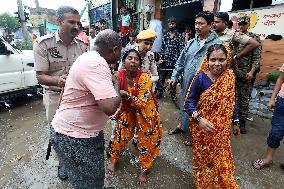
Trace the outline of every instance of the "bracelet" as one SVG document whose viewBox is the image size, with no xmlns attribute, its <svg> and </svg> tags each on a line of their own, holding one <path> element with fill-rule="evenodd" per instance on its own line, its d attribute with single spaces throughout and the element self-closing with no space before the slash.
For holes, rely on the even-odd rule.
<svg viewBox="0 0 284 189">
<path fill-rule="evenodd" d="M 236 54 L 237 55 L 234 55 L 233 59 L 237 59 L 236 60 L 241 58 Z"/>
<path fill-rule="evenodd" d="M 233 120 L 233 123 L 239 123 L 239 119 L 235 119 L 237 120 Z"/>
<path fill-rule="evenodd" d="M 126 99 L 129 101 L 132 101 L 132 96 L 130 96 Z"/>
<path fill-rule="evenodd" d="M 239 119 L 235 119 L 237 120 L 233 120 L 233 124 L 234 126 L 238 126 L 239 124 Z"/>
<path fill-rule="evenodd" d="M 196 111 L 195 110 L 192 114 L 193 119 L 199 123 L 201 119 L 201 118 L 200 114 Z M 197 114 L 197 115 L 195 118 L 194 115 Z"/>
</svg>

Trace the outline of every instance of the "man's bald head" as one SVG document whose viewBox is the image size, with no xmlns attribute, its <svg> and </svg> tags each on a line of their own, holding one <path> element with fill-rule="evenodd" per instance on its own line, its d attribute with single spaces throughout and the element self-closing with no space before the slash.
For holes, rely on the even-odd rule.
<svg viewBox="0 0 284 189">
<path fill-rule="evenodd" d="M 104 30 L 103 30 L 97 34 L 95 44 L 98 48 L 103 49 L 109 48 L 113 48 L 113 47 L 121 45 L 121 39 L 118 33 L 110 29 L 106 29 Z"/>
<path fill-rule="evenodd" d="M 99 52 L 102 57 L 110 64 L 116 64 L 119 59 L 121 55 L 121 50 L 122 48 L 121 43 L 121 39 L 118 33 L 110 29 L 105 29 L 98 33 L 98 34 L 95 41 L 95 47 L 94 49 Z"/>
</svg>

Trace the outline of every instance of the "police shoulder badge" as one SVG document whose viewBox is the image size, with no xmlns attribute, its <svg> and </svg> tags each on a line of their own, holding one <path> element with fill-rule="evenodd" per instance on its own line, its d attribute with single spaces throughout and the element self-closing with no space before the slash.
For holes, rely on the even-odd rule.
<svg viewBox="0 0 284 189">
<path fill-rule="evenodd" d="M 53 58 L 63 58 L 63 57 L 58 50 L 57 47 L 50 47 L 52 48 L 48 48 L 47 50 Z"/>
</svg>

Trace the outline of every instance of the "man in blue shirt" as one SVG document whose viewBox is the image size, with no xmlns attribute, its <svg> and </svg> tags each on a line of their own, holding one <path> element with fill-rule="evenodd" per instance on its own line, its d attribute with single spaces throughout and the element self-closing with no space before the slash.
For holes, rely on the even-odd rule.
<svg viewBox="0 0 284 189">
<path fill-rule="evenodd" d="M 195 23 L 196 36 L 187 43 L 180 55 L 175 65 L 175 69 L 173 71 L 171 78 L 168 82 L 169 85 L 174 85 L 177 81 L 180 75 L 183 73 L 182 94 L 180 108 L 180 124 L 173 130 L 169 131 L 169 134 L 173 134 L 181 132 L 188 133 L 189 123 L 189 117 L 184 110 L 184 100 L 189 87 L 192 80 L 197 70 L 201 64 L 204 57 L 207 51 L 207 48 L 213 44 L 219 43 L 221 42 L 218 38 L 217 34 L 215 32 L 211 32 L 211 28 L 214 21 L 214 14 L 208 11 L 198 13 L 196 16 Z"/>
</svg>

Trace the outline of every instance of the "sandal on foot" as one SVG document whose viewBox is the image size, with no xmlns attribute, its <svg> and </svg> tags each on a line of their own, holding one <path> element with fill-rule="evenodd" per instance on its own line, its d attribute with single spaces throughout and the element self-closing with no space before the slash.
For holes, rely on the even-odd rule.
<svg viewBox="0 0 284 189">
<path fill-rule="evenodd" d="M 267 163 L 265 163 L 263 159 L 259 159 L 255 161 L 252 163 L 253 168 L 258 169 L 256 170 L 260 170 L 266 167 L 268 167 L 272 165 L 274 163 L 272 161 Z"/>
<path fill-rule="evenodd" d="M 181 129 L 182 128 L 176 127 L 174 130 L 170 128 L 168 131 L 168 134 L 170 135 L 177 134 L 181 134 L 185 132 Z"/>
</svg>

